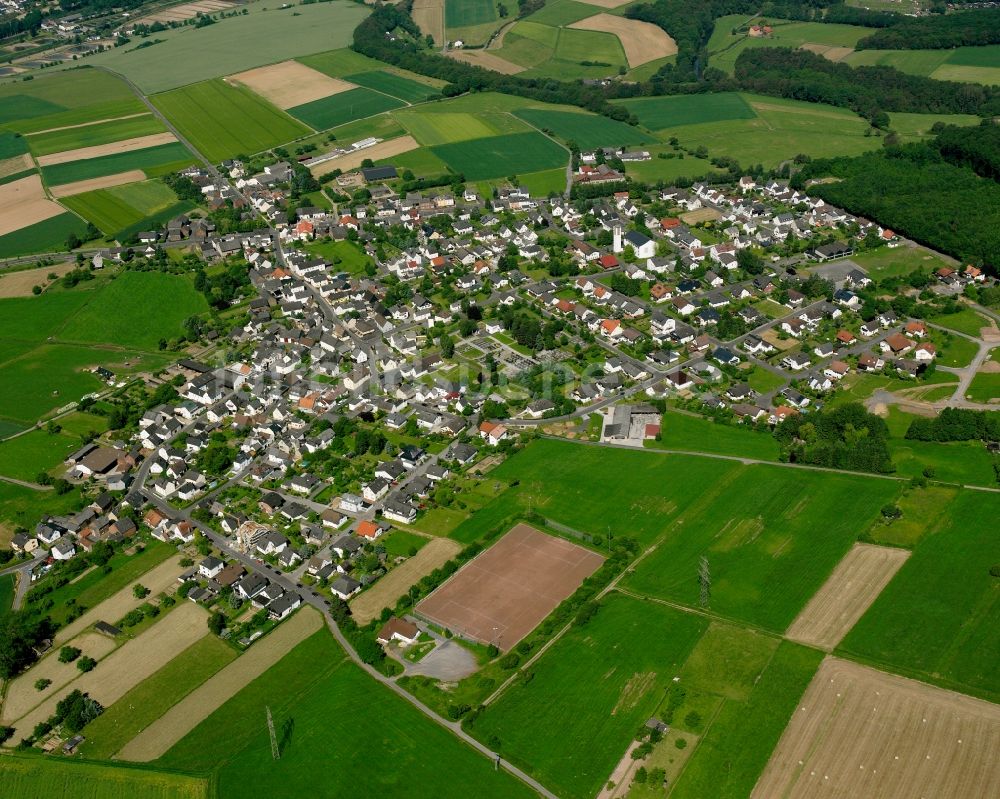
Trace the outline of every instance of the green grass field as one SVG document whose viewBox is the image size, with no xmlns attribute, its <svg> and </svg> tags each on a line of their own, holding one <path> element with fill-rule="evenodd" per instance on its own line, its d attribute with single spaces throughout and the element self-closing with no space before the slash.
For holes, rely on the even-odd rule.
<svg viewBox="0 0 1000 799">
<path fill-rule="evenodd" d="M 346 76 L 345 80 L 395 97 L 405 102 L 414 103 L 424 101 L 439 94 L 435 88 L 424 83 L 384 71 L 369 71 Z"/>
<path fill-rule="evenodd" d="M 48 133 L 31 134 L 26 138 L 34 155 L 39 156 L 119 141 L 136 137 L 151 135 L 164 132 L 165 128 L 161 122 L 151 114 L 147 115 L 55 131 Z"/>
<path fill-rule="evenodd" d="M 401 171 L 409 169 L 417 176 L 439 175 L 447 172 L 447 166 L 427 148 L 422 147 L 399 155 L 377 161 L 375 165 L 394 165 Z"/>
<path fill-rule="evenodd" d="M 366 266 L 373 261 L 356 245 L 348 241 L 318 241 L 307 244 L 305 248 L 309 253 L 329 260 L 334 266 L 334 270 L 347 272 L 353 275 L 363 274 Z"/>
<path fill-rule="evenodd" d="M 97 70 L 85 68 L 33 77 L 30 81 L 11 81 L 0 85 L 0 124 L 15 131 L 24 133 L 118 117 L 134 113 L 141 113 L 147 110 L 123 81 L 113 75 Z"/>
<path fill-rule="evenodd" d="M 529 132 L 440 145 L 432 148 L 432 152 L 456 172 L 464 175 L 467 180 L 484 180 L 518 174 L 536 172 L 557 167 L 568 162 L 568 152 L 557 143 L 537 132 Z"/>
<path fill-rule="evenodd" d="M 402 101 L 365 87 L 361 87 L 288 109 L 288 113 L 316 130 L 325 130 L 353 121 L 376 115 L 403 105 Z"/>
<path fill-rule="evenodd" d="M 476 720 L 473 730 L 478 739 L 497 744 L 502 755 L 528 770 L 556 794 L 567 799 L 593 797 L 608 778 L 636 731 L 655 711 L 672 681 L 707 626 L 704 618 L 617 594 L 604 600 L 598 613 L 586 626 L 573 629 L 535 664 L 531 681 L 514 685 Z"/>
<path fill-rule="evenodd" d="M 223 20 L 218 24 L 200 28 L 188 26 L 156 33 L 149 39 L 160 39 L 160 43 L 138 50 L 129 45 L 88 57 L 87 63 L 104 66 L 129 76 L 147 95 L 281 61 L 348 45 L 351 41 L 353 30 L 369 12 L 364 6 L 346 2 L 331 2 L 281 7 L 266 0 L 253 0 L 242 6 L 250 13 Z"/>
<path fill-rule="evenodd" d="M 43 515 L 62 515 L 76 511 L 81 504 L 80 491 L 76 488 L 66 494 L 60 495 L 53 492 L 40 493 L 34 490 L 5 482 L 0 482 L 0 521 L 7 523 L 0 526 L 0 545 L 4 546 L 8 544 L 16 526 L 33 527 Z"/>
<path fill-rule="evenodd" d="M 71 233 L 83 238 L 86 231 L 86 223 L 75 214 L 67 212 L 7 234 L 0 236 L 0 258 L 47 252 L 66 252 L 66 241 Z"/>
<path fill-rule="evenodd" d="M 752 119 L 757 115 L 741 94 L 733 93 L 720 93 L 651 98 L 640 98 L 620 101 L 630 112 L 636 115 L 643 126 L 652 130 L 662 130 L 679 126 L 736 119 Z"/>
<path fill-rule="evenodd" d="M 988 86 L 995 86 L 1000 85 L 1000 67 L 983 67 L 967 66 L 945 63 L 934 71 L 930 76 L 936 80 L 961 82 L 981 84 Z"/>
<path fill-rule="evenodd" d="M 195 290 L 192 281 L 185 277 L 156 272 L 125 272 L 98 293 L 60 332 L 60 338 L 67 341 L 95 343 L 102 342 L 155 351 L 161 337 L 171 338 L 181 334 L 183 321 L 193 315 L 207 311 L 208 305 L 203 295 Z"/>
<path fill-rule="evenodd" d="M 548 2 L 539 10 L 525 18 L 531 22 L 554 27 L 566 26 L 604 11 L 605 9 L 572 0 L 554 0 L 554 2 Z"/>
<path fill-rule="evenodd" d="M 983 327 L 988 326 L 988 322 L 983 316 L 971 309 L 964 309 L 956 313 L 931 317 L 929 320 L 935 324 L 978 338 Z"/>
<path fill-rule="evenodd" d="M 777 461 L 779 448 L 773 436 L 756 432 L 744 426 L 717 424 L 705 418 L 678 413 L 668 413 L 663 416 L 661 427 L 661 440 L 646 442 L 649 448 L 711 453 Z"/>
<path fill-rule="evenodd" d="M 1000 649 L 1000 627 L 995 622 L 1000 609 L 1000 583 L 988 570 L 1000 562 L 1000 540 L 995 533 L 995 520 L 1000 512 L 1000 496 L 982 492 L 962 491 L 930 534 L 916 545 L 912 555 L 841 644 L 841 650 L 904 674 L 917 676 L 995 701 L 1000 700 L 1000 673 L 996 668 L 996 654 Z"/>
<path fill-rule="evenodd" d="M 0 475 L 33 482 L 40 473 L 50 471 L 60 464 L 72 452 L 80 448 L 82 444 L 80 437 L 60 434 L 51 434 L 43 430 L 34 430 L 15 438 L 0 442 Z"/>
<path fill-rule="evenodd" d="M 310 131 L 283 112 L 246 88 L 234 86 L 220 79 L 213 79 L 154 96 L 153 102 L 196 148 L 213 162 L 242 154 L 252 154 L 307 135 Z"/>
<path fill-rule="evenodd" d="M 1000 460 L 988 452 L 982 442 L 953 442 L 943 443 L 892 439 L 890 443 L 890 449 L 898 474 L 909 477 L 920 477 L 927 468 L 933 469 L 935 479 L 945 482 L 993 487 L 997 484 L 994 466 Z"/>
<path fill-rule="evenodd" d="M 73 195 L 63 200 L 64 204 L 86 219 L 92 222 L 109 235 L 115 235 L 177 206 L 178 198 L 171 189 L 160 181 L 146 181 Z"/>
<path fill-rule="evenodd" d="M 169 663 L 106 709 L 100 717 L 86 727 L 86 740 L 80 750 L 81 755 L 90 759 L 108 760 L 143 729 L 159 718 L 184 697 L 238 656 L 235 649 L 211 634 L 201 639 L 179 654 Z"/>
<path fill-rule="evenodd" d="M 975 47 L 960 47 L 953 50 L 947 60 L 949 64 L 965 66 L 1000 68 L 1000 45 L 991 45 Z"/>
<path fill-rule="evenodd" d="M 798 702 L 823 658 L 820 652 L 783 640 L 757 681 L 745 702 L 725 700 L 692 754 L 670 796 L 674 799 L 743 799 L 751 793 Z M 710 670 L 714 663 L 707 663 Z"/>
<path fill-rule="evenodd" d="M 604 77 L 616 73 L 619 67 L 629 68 L 620 40 L 613 34 L 540 24 L 534 19 L 518 21 L 505 36 L 503 46 L 496 54 L 527 69 L 523 77 L 536 78 L 549 77 L 564 80 Z"/>
<path fill-rule="evenodd" d="M 654 137 L 639 128 L 594 114 L 531 108 L 518 111 L 516 115 L 535 127 L 549 131 L 555 136 L 566 142 L 573 142 L 583 149 L 612 146 L 617 147 L 656 141 Z"/>
<path fill-rule="evenodd" d="M 893 481 L 801 471 L 753 464 L 726 478 L 707 485 L 703 494 L 682 511 L 665 539 L 625 582 L 632 590 L 696 607 L 699 600 L 698 570 L 700 557 L 708 557 L 712 575 L 711 609 L 716 613 L 780 632 L 787 627 L 863 531 L 867 530 L 881 507 L 899 494 L 899 485 Z"/>
<path fill-rule="evenodd" d="M 451 103 L 398 111 L 393 115 L 421 145 L 433 146 L 471 140 L 502 136 L 510 134 L 531 132 L 531 127 L 508 113 L 488 111 L 478 112 L 449 111 Z"/>
<path fill-rule="evenodd" d="M 0 160 L 11 158 L 24 153 L 28 151 L 28 146 L 26 138 L 12 131 L 0 131 Z"/>
<path fill-rule="evenodd" d="M 977 402 L 986 403 L 991 403 L 1000 398 L 1000 373 L 994 372 L 984 372 L 980 371 L 976 375 L 973 380 L 966 393 L 967 398 Z"/>
<path fill-rule="evenodd" d="M 494 0 L 445 0 L 445 23 L 448 28 L 466 27 L 491 22 L 497 19 L 497 13 Z"/>
<path fill-rule="evenodd" d="M 940 50 L 860 50 L 850 54 L 844 58 L 844 62 L 854 67 L 865 66 L 889 66 L 906 73 L 928 77 L 947 61 L 950 51 Z"/>
<path fill-rule="evenodd" d="M 35 799 L 42 796 L 57 796 L 66 799 L 186 799 L 207 799 L 210 795 L 208 782 L 204 778 L 119 765 L 113 766 L 79 762 L 57 757 L 14 755 L 4 755 L 0 760 L 0 780 L 3 784 L 5 799 Z"/>
<path fill-rule="evenodd" d="M 891 129 L 903 138 L 917 140 L 932 136 L 931 128 L 937 123 L 964 126 L 971 126 L 980 124 L 980 118 L 972 115 L 950 114 L 914 114 L 897 112 L 889 114 Z"/>
<path fill-rule="evenodd" d="M 460 540 L 472 539 L 474 529 L 488 530 L 496 520 L 524 510 L 530 505 L 535 511 L 552 520 L 603 539 L 610 528 L 613 535 L 632 537 L 647 545 L 667 531 L 678 514 L 687 513 L 694 502 L 703 495 L 708 499 L 743 470 L 738 463 L 710 458 L 586 446 L 571 442 L 546 439 L 537 441 L 490 472 L 490 478 L 506 482 L 516 480 L 520 483 L 474 514 L 469 527 L 462 525 L 454 536 Z M 627 475 L 627 480 L 609 480 L 608 475 Z"/>
<path fill-rule="evenodd" d="M 902 516 L 889 522 L 881 517 L 874 522 L 869 533 L 869 538 L 873 543 L 907 548 L 915 546 L 927 533 L 936 528 L 940 520 L 950 513 L 951 505 L 960 492 L 955 488 L 930 484 L 924 487 L 916 487 L 906 490 L 896 503 L 902 512 Z"/>
<path fill-rule="evenodd" d="M 756 95 L 741 95 L 756 115 L 754 119 L 730 119 L 725 121 L 683 125 L 666 131 L 672 136 L 676 136 L 682 145 L 691 148 L 705 146 L 711 156 L 731 156 L 744 165 L 759 164 L 772 168 L 802 153 L 814 157 L 832 157 L 840 155 L 856 155 L 881 146 L 880 139 L 865 136 L 869 124 L 851 112 L 835 107 Z"/>
<path fill-rule="evenodd" d="M 296 60 L 330 76 L 343 78 L 349 74 L 353 74 L 378 70 L 384 68 L 384 64 L 347 48 L 343 48 L 296 58 Z"/>
<path fill-rule="evenodd" d="M 6 390 L 0 393 L 0 418 L 29 424 L 53 410 L 101 388 L 103 384 L 91 371 L 96 365 L 117 363 L 130 355 L 124 352 L 110 352 L 97 348 L 44 344 L 0 365 L 0 371 Z"/>
<path fill-rule="evenodd" d="M 193 163 L 194 157 L 181 142 L 173 142 L 148 148 L 88 159 L 43 167 L 41 171 L 46 183 L 53 186 L 139 169 L 143 170 L 148 177 L 154 177 L 178 170 Z"/>
<path fill-rule="evenodd" d="M 922 248 L 905 246 L 896 248 L 882 247 L 873 251 L 852 256 L 850 260 L 858 265 L 874 280 L 879 281 L 887 278 L 903 276 L 918 270 L 928 273 L 948 264 L 938 256 Z"/>
<path fill-rule="evenodd" d="M 321 795 L 335 799 L 363 796 L 405 795 L 417 799 L 430 799 L 446 795 L 472 795 L 486 799 L 535 795 L 503 771 L 496 772 L 488 761 L 348 662 L 325 628 L 313 635 L 205 720 L 157 762 L 164 767 L 217 774 L 217 795 L 256 797 Z M 265 705 L 270 706 L 282 744 L 281 759 L 273 762 L 264 714 Z M 336 768 L 316 767 L 317 763 L 337 764 Z"/>
</svg>

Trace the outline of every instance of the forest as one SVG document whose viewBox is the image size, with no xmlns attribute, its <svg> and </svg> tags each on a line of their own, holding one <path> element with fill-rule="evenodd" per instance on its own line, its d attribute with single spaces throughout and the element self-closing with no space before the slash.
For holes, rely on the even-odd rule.
<svg viewBox="0 0 1000 799">
<path fill-rule="evenodd" d="M 978 176 L 970 168 L 949 163 L 932 143 L 886 147 L 883 151 L 857 156 L 813 161 L 794 177 L 793 186 L 809 186 L 809 191 L 832 204 L 864 217 L 874 219 L 914 240 L 968 262 L 992 267 L 1000 262 L 1000 229 L 997 225 L 997 210 L 1000 206 L 1000 184 Z M 811 178 L 838 177 L 836 182 L 809 184 Z"/>
<path fill-rule="evenodd" d="M 932 130 L 937 134 L 932 142 L 947 161 L 960 166 L 968 166 L 979 175 L 1000 182 L 1000 126 L 994 120 L 984 120 L 979 127 L 937 126 Z"/>
<path fill-rule="evenodd" d="M 944 81 L 907 74 L 888 66 L 852 67 L 843 63 L 835 63 L 810 51 L 761 47 L 746 49 L 735 62 L 735 75 L 741 86 L 752 91 L 805 101 L 824 103 L 848 108 L 870 120 L 878 127 L 888 127 L 888 112 L 931 113 L 958 113 L 992 116 L 1000 114 L 1000 88 Z"/>
<path fill-rule="evenodd" d="M 901 17 L 894 24 L 860 40 L 856 45 L 856 49 L 942 49 L 963 46 L 978 46 L 1000 43 L 1000 8 L 984 8 L 943 15 L 936 14 L 917 18 Z"/>
</svg>

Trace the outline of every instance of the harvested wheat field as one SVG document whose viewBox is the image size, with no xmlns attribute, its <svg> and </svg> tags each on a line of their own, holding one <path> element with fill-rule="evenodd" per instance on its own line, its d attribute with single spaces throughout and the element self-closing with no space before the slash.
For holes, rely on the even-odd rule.
<svg viewBox="0 0 1000 799">
<path fill-rule="evenodd" d="M 57 265 L 33 269 L 10 272 L 4 272 L 0 277 L 0 299 L 32 296 L 32 289 L 36 284 L 45 288 L 51 281 L 47 278 L 51 274 L 61 277 L 76 267 L 75 262 L 69 261 Z"/>
<path fill-rule="evenodd" d="M 840 562 L 831 575 L 790 626 L 786 634 L 788 638 L 830 651 L 838 644 L 870 606 L 911 554 L 907 550 L 858 543 L 854 546 Z"/>
<path fill-rule="evenodd" d="M 142 18 L 139 23 L 150 25 L 156 22 L 166 23 L 173 22 L 180 22 L 194 17 L 199 13 L 208 15 L 233 8 L 235 4 L 226 0 L 203 0 L 199 2 L 193 2 L 180 5 L 160 11 Z"/>
<path fill-rule="evenodd" d="M 442 46 L 446 43 L 444 12 L 444 0 L 414 0 L 411 12 L 411 17 L 423 34 L 433 36 L 435 45 Z"/>
<path fill-rule="evenodd" d="M 315 610 L 307 607 L 283 622 L 270 634 L 250 647 L 247 651 L 189 694 L 159 719 L 147 727 L 133 739 L 115 756 L 119 759 L 146 762 L 160 757 L 205 719 L 243 688 L 277 662 L 297 645 L 322 627 L 322 616 Z"/>
<path fill-rule="evenodd" d="M 172 133 L 166 132 L 123 140 L 106 144 L 80 148 L 42 156 L 38 158 L 38 163 L 42 166 L 47 166 L 83 160 L 148 148 L 177 141 Z"/>
<path fill-rule="evenodd" d="M 6 722 L 20 718 L 81 674 L 75 662 L 61 663 L 58 658 L 59 650 L 54 647 L 46 656 L 28 670 L 8 683 L 0 717 Z M 81 650 L 83 656 L 87 656 L 99 661 L 115 649 L 116 643 L 113 639 L 96 632 L 85 632 L 68 643 Z M 34 683 L 41 679 L 51 680 L 51 685 L 43 691 L 35 690 Z"/>
<path fill-rule="evenodd" d="M 1000 795 L 1000 706 L 835 658 L 826 657 L 802 699 L 751 796 L 757 799 L 805 799 L 809 797 L 864 797 L 868 799 L 967 799 Z"/>
<path fill-rule="evenodd" d="M 54 197 L 67 197 L 99 189 L 107 188 L 146 180 L 146 175 L 142 170 L 137 169 L 119 173 L 75 182 L 52 187 L 51 192 Z"/>
<path fill-rule="evenodd" d="M 177 655 L 208 633 L 206 621 L 208 614 L 203 608 L 190 602 L 184 602 L 135 638 L 120 647 L 101 661 L 93 671 L 80 675 L 58 691 L 49 694 L 46 700 L 14 723 L 18 731 L 17 739 L 28 735 L 35 725 L 51 716 L 58 702 L 72 691 L 77 689 L 88 694 L 106 707 L 115 702 L 129 691 L 168 663 Z"/>
<path fill-rule="evenodd" d="M 54 638 L 55 644 L 60 646 L 96 622 L 103 620 L 113 624 L 146 600 L 136 599 L 133 593 L 134 582 L 130 584 L 99 604 L 59 631 Z M 153 597 L 162 592 L 172 592 L 177 578 L 184 569 L 178 564 L 183 556 L 179 554 L 169 558 L 141 576 L 135 581 L 145 586 Z"/>
<path fill-rule="evenodd" d="M 525 67 L 513 63 L 485 50 L 463 50 L 448 50 L 447 55 L 455 59 L 475 66 L 479 66 L 503 74 L 516 74 L 525 70 Z"/>
<path fill-rule="evenodd" d="M 34 174 L 0 186 L 0 236 L 64 213 L 64 209 L 56 203 L 47 198 L 39 175 Z"/>
<path fill-rule="evenodd" d="M 810 43 L 803 43 L 800 48 L 823 56 L 828 60 L 835 62 L 839 62 L 855 51 L 854 48 L 834 46 L 824 44 Z"/>
<path fill-rule="evenodd" d="M 388 158 L 416 149 L 420 146 L 412 136 L 404 136 L 380 143 L 330 160 L 317 165 L 311 169 L 314 176 L 318 177 L 338 169 L 345 172 L 360 167 L 365 159 L 378 160 Z"/>
<path fill-rule="evenodd" d="M 290 60 L 231 75 L 226 80 L 232 83 L 242 84 L 281 109 L 286 109 L 328 97 L 355 88 L 353 84 L 324 74 L 296 61 Z"/>
<path fill-rule="evenodd" d="M 462 549 L 458 542 L 444 538 L 436 538 L 419 550 L 417 554 L 376 582 L 374 586 L 360 595 L 350 603 L 351 612 L 358 624 L 364 625 L 380 614 L 383 608 L 394 606 L 397 600 L 407 592 L 412 585 L 452 558 Z"/>
<path fill-rule="evenodd" d="M 1 160 L 0 161 L 0 177 L 6 177 L 32 168 L 33 164 L 30 154 L 24 154 Z"/>
<path fill-rule="evenodd" d="M 573 23 L 569 28 L 610 33 L 618 37 L 624 49 L 629 66 L 633 68 L 651 61 L 677 54 L 677 46 L 674 40 L 658 26 L 650 23 L 602 13 Z"/>
</svg>

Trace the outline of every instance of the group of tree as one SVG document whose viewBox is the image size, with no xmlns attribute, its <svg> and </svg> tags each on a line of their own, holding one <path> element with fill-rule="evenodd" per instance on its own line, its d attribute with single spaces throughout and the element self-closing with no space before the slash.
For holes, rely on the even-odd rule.
<svg viewBox="0 0 1000 799">
<path fill-rule="evenodd" d="M 979 177 L 971 169 L 950 164 L 931 142 L 892 147 L 859 156 L 813 161 L 796 174 L 792 184 L 801 188 L 812 178 L 835 177 L 836 181 L 811 185 L 808 191 L 832 204 L 864 217 L 872 219 L 921 243 L 970 263 L 992 265 L 1000 263 L 1000 230 L 996 223 L 996 210 L 1000 205 L 1000 184 Z"/>
<path fill-rule="evenodd" d="M 53 629 L 51 622 L 46 618 L 39 618 L 32 614 L 22 611 L 11 611 L 0 618 L 0 678 L 6 680 L 12 678 L 37 659 L 35 648 L 41 641 L 51 636 Z"/>
<path fill-rule="evenodd" d="M 884 420 L 868 411 L 859 403 L 848 403 L 835 408 L 812 413 L 807 416 L 795 415 L 781 422 L 774 430 L 774 435 L 782 447 L 783 454 L 791 462 L 804 463 L 831 468 L 878 473 L 888 473 L 894 470 L 888 444 L 888 429 Z"/>
<path fill-rule="evenodd" d="M 1000 9 L 994 8 L 964 10 L 959 13 L 913 17 L 899 16 L 895 22 L 858 41 L 855 49 L 891 49 L 895 50 L 942 49 L 963 46 L 980 46 L 1000 43 Z"/>
<path fill-rule="evenodd" d="M 956 408 L 944 408 L 938 416 L 931 418 L 916 417 L 911 423 L 905 437 L 912 440 L 945 442 L 954 441 L 1000 441 L 1000 412 L 981 411 Z"/>
<path fill-rule="evenodd" d="M 921 76 L 910 75 L 888 66 L 852 67 L 846 64 L 834 62 L 812 52 L 785 48 L 760 47 L 745 49 L 736 60 L 734 74 L 742 87 L 752 91 L 804 101 L 822 103 L 848 108 L 870 120 L 875 127 L 889 128 L 888 112 L 971 114 L 987 117 L 1000 114 L 1000 88 L 972 84 L 943 81 Z"/>
</svg>

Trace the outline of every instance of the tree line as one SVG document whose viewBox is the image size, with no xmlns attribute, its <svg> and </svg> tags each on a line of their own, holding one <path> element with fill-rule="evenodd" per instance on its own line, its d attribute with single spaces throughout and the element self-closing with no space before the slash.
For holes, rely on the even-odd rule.
<svg viewBox="0 0 1000 799">
<path fill-rule="evenodd" d="M 899 49 L 906 50 L 951 48 L 962 46 L 979 46 L 1000 43 L 1000 9 L 984 8 L 943 15 L 934 15 L 915 18 L 900 16 L 895 23 L 858 41 L 855 49 Z"/>
</svg>

